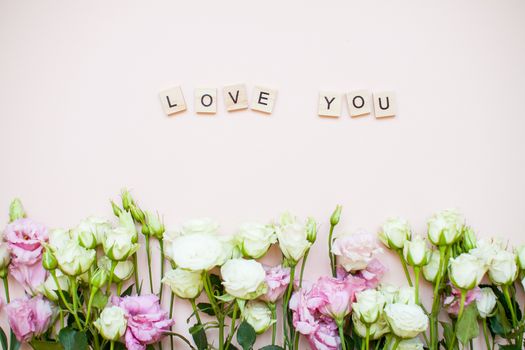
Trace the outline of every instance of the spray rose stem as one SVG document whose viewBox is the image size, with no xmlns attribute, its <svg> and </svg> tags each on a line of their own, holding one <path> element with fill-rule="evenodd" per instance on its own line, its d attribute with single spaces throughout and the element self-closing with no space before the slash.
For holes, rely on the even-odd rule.
<svg viewBox="0 0 525 350">
<path fill-rule="evenodd" d="M 277 320 L 276 307 L 275 303 L 270 303 L 272 302 L 268 303 L 268 307 L 270 308 L 271 312 L 272 322 L 273 320 L 272 329 L 272 341 L 271 345 L 275 345 L 276 336 L 277 326 Z"/>
<path fill-rule="evenodd" d="M 283 336 L 285 337 L 284 342 L 286 349 L 286 345 L 291 349 L 293 348 L 293 344 L 290 338 L 293 327 L 289 322 L 289 311 L 288 306 L 293 288 L 295 275 L 295 265 L 290 267 L 290 282 L 287 288 L 287 290 L 283 299 Z M 291 329 L 289 334 L 288 325 Z"/>
<path fill-rule="evenodd" d="M 336 272 L 336 260 L 335 256 L 332 252 L 333 237 L 333 233 L 335 226 L 339 223 L 341 211 L 342 211 L 342 207 L 341 205 L 337 205 L 330 219 L 330 228 L 328 240 L 328 252 L 329 256 L 332 275 L 332 277 L 336 277 L 337 273 Z"/>
<path fill-rule="evenodd" d="M 3 282 L 5 293 L 6 302 L 9 303 L 10 303 L 9 283 L 8 282 L 7 271 L 4 277 L 2 277 L 3 281 Z"/>
<path fill-rule="evenodd" d="M 402 265 L 407 281 L 410 287 L 414 286 L 413 285 L 410 274 L 408 270 L 407 264 L 401 249 L 397 249 L 395 250 L 398 255 L 399 255 Z"/>
<path fill-rule="evenodd" d="M 463 314 L 466 299 L 467 293 L 469 291 L 461 289 L 460 306 L 460 307 L 457 318 L 458 322 L 460 320 Z M 454 330 L 453 337 L 451 341 L 452 343 L 450 347 L 450 349 L 454 349 L 455 348 L 455 344 L 457 337 L 457 333 L 458 329 L 457 324 L 456 322 L 456 326 Z"/>
<path fill-rule="evenodd" d="M 159 281 L 161 281 L 164 276 L 164 270 L 165 256 L 163 240 L 161 237 L 158 241 L 159 241 L 160 255 L 160 277 Z M 162 303 L 163 289 L 164 283 L 160 283 L 159 294 L 159 302 Z"/>
<path fill-rule="evenodd" d="M 431 339 L 430 350 L 437 350 L 438 342 L 437 343 L 438 331 L 438 323 L 437 318 L 439 311 L 440 301 L 440 297 L 439 292 L 442 278 L 443 278 L 446 271 L 446 267 L 448 264 L 448 258 L 450 250 L 450 246 L 440 246 L 439 249 L 440 257 L 440 261 L 437 274 L 434 286 L 433 301 L 430 320 L 430 335 Z"/>
<path fill-rule="evenodd" d="M 148 270 L 149 278 L 150 291 L 153 295 L 153 284 L 152 279 L 151 260 L 150 241 L 150 236 L 151 235 L 147 234 L 145 236 L 145 242 L 146 242 L 145 246 L 147 257 Z"/>
</svg>

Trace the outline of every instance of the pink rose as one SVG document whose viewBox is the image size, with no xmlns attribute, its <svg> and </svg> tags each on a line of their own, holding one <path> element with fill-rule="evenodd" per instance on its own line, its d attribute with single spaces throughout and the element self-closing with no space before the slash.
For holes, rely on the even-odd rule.
<svg viewBox="0 0 525 350">
<path fill-rule="evenodd" d="M 334 320 L 328 319 L 323 319 L 323 321 L 319 323 L 319 325 L 315 332 L 306 337 L 307 338 L 311 348 L 315 350 L 339 350 L 340 340 L 338 333 L 338 328 Z"/>
<path fill-rule="evenodd" d="M 6 306 L 6 310 L 10 327 L 18 340 L 21 342 L 27 342 L 36 337 L 41 335 L 46 332 L 53 322 L 56 316 L 56 307 L 51 302 L 39 295 L 29 299 L 16 299 L 14 300 Z"/>
<path fill-rule="evenodd" d="M 366 289 L 373 289 L 378 286 L 380 281 L 387 269 L 378 259 L 372 259 L 369 263 L 366 269 L 359 271 L 355 276 L 364 280 L 365 282 Z"/>
<path fill-rule="evenodd" d="M 383 252 L 379 245 L 375 236 L 367 233 L 357 233 L 357 234 L 342 236 L 335 239 L 332 248 L 332 253 L 338 256 L 340 264 L 349 272 L 365 269 L 376 254 Z"/>
<path fill-rule="evenodd" d="M 447 313 L 457 316 L 459 312 L 460 306 L 461 291 L 458 289 L 452 286 L 451 295 L 447 296 L 444 301 L 444 304 L 447 309 Z M 475 301 L 481 294 L 481 290 L 478 286 L 473 289 L 468 291 L 466 295 L 465 303 L 464 307 L 466 307 L 471 303 Z"/>
<path fill-rule="evenodd" d="M 260 298 L 267 302 L 274 303 L 281 297 L 287 288 L 290 282 L 290 269 L 278 265 L 273 267 L 263 266 L 265 270 L 266 274 L 266 283 L 268 287 L 268 291 Z"/>
<path fill-rule="evenodd" d="M 42 243 L 48 241 L 48 230 L 42 225 L 35 223 L 30 219 L 24 218 L 13 221 L 5 227 L 4 236 L 9 248 L 11 256 L 11 263 L 9 266 L 9 273 L 28 291 L 33 293 L 36 287 L 43 283 L 47 276 L 47 272 L 42 266 L 41 261 L 43 248 Z"/>
<path fill-rule="evenodd" d="M 174 323 L 174 320 L 168 318 L 168 313 L 161 309 L 158 296 L 153 295 L 145 295 L 141 296 L 129 296 L 121 298 L 113 296 L 111 300 L 112 304 L 121 307 L 125 313 L 127 321 L 127 329 L 125 335 L 125 340 L 127 349 L 132 350 L 144 350 L 148 344 L 153 344 L 159 342 L 164 335 Z"/>
<path fill-rule="evenodd" d="M 351 305 L 355 298 L 356 293 L 365 289 L 365 280 L 349 275 L 343 280 L 331 277 L 321 277 L 313 287 L 310 293 L 310 298 L 314 299 L 318 305 L 318 309 L 321 314 L 328 316 L 336 320 L 341 320 L 351 312 Z"/>
</svg>

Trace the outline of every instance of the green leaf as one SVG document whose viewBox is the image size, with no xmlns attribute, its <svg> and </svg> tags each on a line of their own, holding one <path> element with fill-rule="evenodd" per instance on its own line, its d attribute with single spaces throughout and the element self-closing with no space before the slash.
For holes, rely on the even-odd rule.
<svg viewBox="0 0 525 350">
<path fill-rule="evenodd" d="M 226 350 L 238 350 L 238 348 L 233 345 L 230 343 L 230 345 L 229 343 L 225 349 Z"/>
<path fill-rule="evenodd" d="M 106 305 L 108 301 L 108 296 L 107 296 L 100 290 L 98 290 L 93 298 L 92 306 L 98 309 L 103 309 Z"/>
<path fill-rule="evenodd" d="M 30 342 L 31 347 L 35 350 L 63 350 L 63 346 L 59 343 L 54 341 L 44 341 L 34 340 Z"/>
<path fill-rule="evenodd" d="M 490 331 L 491 331 L 492 335 L 497 335 L 501 336 L 505 338 L 511 332 L 512 328 L 510 324 L 509 319 L 507 315 L 504 307 L 498 299 L 494 316 L 488 318 Z"/>
<path fill-rule="evenodd" d="M 9 349 L 12 350 L 19 350 L 21 344 L 16 337 L 12 330 L 10 332 L 10 345 Z"/>
<path fill-rule="evenodd" d="M 203 350 L 207 349 L 208 345 L 206 334 L 203 325 L 199 324 L 196 324 L 191 327 L 190 327 L 189 331 L 198 349 L 199 350 Z"/>
<path fill-rule="evenodd" d="M 87 350 L 88 347 L 87 342 L 87 337 L 85 332 L 78 331 L 69 327 L 61 329 L 58 336 L 60 342 L 63 346 L 64 350 Z"/>
<path fill-rule="evenodd" d="M 119 296 L 123 297 L 126 296 L 130 296 L 132 293 L 132 289 L 133 291 L 134 284 L 132 284 Z"/>
<path fill-rule="evenodd" d="M 449 323 L 444 322 L 440 322 L 443 328 L 443 333 L 444 337 L 443 341 L 445 342 L 445 348 L 448 349 L 452 343 L 452 342 L 454 336 L 454 332 L 453 325 Z M 457 347 L 457 343 L 455 347 L 456 349 Z"/>
<path fill-rule="evenodd" d="M 238 344 L 242 346 L 243 350 L 251 350 L 256 339 L 256 333 L 254 329 L 250 324 L 245 321 L 243 321 L 240 325 L 237 331 L 237 340 Z"/>
<path fill-rule="evenodd" d="M 459 331 L 457 333 L 457 338 L 463 345 L 468 343 L 470 339 L 476 338 L 479 334 L 478 313 L 476 303 L 472 303 L 467 307 L 466 307 L 461 317 L 457 322 L 456 326 Z"/>
<path fill-rule="evenodd" d="M 7 337 L 3 329 L 1 327 L 0 329 L 0 341 L 2 345 L 2 349 L 4 350 L 8 350 L 8 346 Z"/>
<path fill-rule="evenodd" d="M 215 316 L 215 312 L 214 312 L 212 307 L 210 303 L 198 303 L 197 306 L 200 311 L 206 314 L 211 316 Z"/>
<path fill-rule="evenodd" d="M 499 350 L 520 350 L 522 349 L 519 344 L 514 345 L 512 344 L 510 345 L 501 345 L 499 346 Z"/>
<path fill-rule="evenodd" d="M 222 282 L 219 276 L 215 274 L 210 274 L 210 281 L 212 286 L 212 290 L 215 291 L 214 295 L 222 295 L 224 292 L 224 288 L 222 284 Z"/>
<path fill-rule="evenodd" d="M 274 345 L 269 345 L 265 346 L 259 349 L 260 350 L 284 350 L 284 348 L 280 346 Z"/>
</svg>

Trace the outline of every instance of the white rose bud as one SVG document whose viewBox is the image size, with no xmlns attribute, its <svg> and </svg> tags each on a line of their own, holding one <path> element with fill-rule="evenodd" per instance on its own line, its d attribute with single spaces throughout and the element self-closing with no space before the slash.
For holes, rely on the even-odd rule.
<svg viewBox="0 0 525 350">
<path fill-rule="evenodd" d="M 271 311 L 267 304 L 263 302 L 259 301 L 251 301 L 247 302 L 243 311 L 243 316 L 246 322 L 252 326 L 257 334 L 262 334 L 273 324 Z"/>
<path fill-rule="evenodd" d="M 415 266 L 420 267 L 426 265 L 428 261 L 429 257 L 429 251 L 427 247 L 426 242 L 420 235 L 416 235 L 409 241 L 405 241 L 403 252 L 404 258 L 407 263 L 411 266 Z"/>
<path fill-rule="evenodd" d="M 518 265 L 520 269 L 521 270 L 525 270 L 525 245 L 520 245 L 520 246 L 516 248 L 516 256 Z"/>
<path fill-rule="evenodd" d="M 354 331 L 361 337 L 364 338 L 366 337 L 367 327 L 369 328 L 369 333 L 370 339 L 375 340 L 379 339 L 385 334 L 390 332 L 390 328 L 384 316 L 385 315 L 380 316 L 378 320 L 374 323 L 369 325 L 365 325 L 359 318 L 356 313 L 352 313 L 352 322 L 354 327 Z"/>
<path fill-rule="evenodd" d="M 277 239 L 274 230 L 271 226 L 257 223 L 246 223 L 241 226 L 236 236 L 240 246 L 240 248 L 244 256 L 256 259 L 262 257 L 268 250 L 271 244 L 275 243 Z"/>
<path fill-rule="evenodd" d="M 308 239 L 308 232 L 306 225 L 299 223 L 296 218 L 287 213 L 284 213 L 281 218 L 281 224 L 276 230 L 279 246 L 286 259 L 288 259 L 290 264 L 295 265 L 304 255 L 306 251 L 310 248 L 311 244 Z"/>
<path fill-rule="evenodd" d="M 168 285 L 171 289 L 178 297 L 186 299 L 193 299 L 199 296 L 203 288 L 203 283 L 202 276 L 201 272 L 197 271 L 192 271 L 179 268 L 175 269 L 167 272 L 161 282 Z"/>
<path fill-rule="evenodd" d="M 507 251 L 502 250 L 494 257 L 490 265 L 488 270 L 490 279 L 494 284 L 499 285 L 508 285 L 512 283 L 517 278 L 518 274 L 518 268 L 516 263 L 516 259 L 515 255 Z"/>
<path fill-rule="evenodd" d="M 465 221 L 463 216 L 459 212 L 452 210 L 445 210 L 432 216 L 428 221 L 428 236 L 430 241 L 434 244 L 439 246 L 442 245 L 449 245 L 457 241 L 461 236 Z"/>
<path fill-rule="evenodd" d="M 54 278 L 52 276 L 48 276 L 44 283 L 42 285 L 41 292 L 50 300 L 55 302 L 59 300 L 58 288 L 59 288 L 55 282 Z M 56 273 L 57 278 L 61 291 L 69 291 L 70 282 L 70 278 L 62 273 L 59 269 Z"/>
<path fill-rule="evenodd" d="M 411 304 L 415 304 L 415 287 L 403 286 L 398 289 L 398 290 L 394 299 L 394 303 Z"/>
<path fill-rule="evenodd" d="M 392 332 L 397 336 L 404 339 L 413 338 L 427 329 L 428 325 L 428 318 L 420 306 L 413 304 L 409 305 L 396 303 L 387 305 L 384 310 L 386 319 L 391 328 Z"/>
<path fill-rule="evenodd" d="M 135 243 L 133 243 L 133 237 L 128 229 L 121 227 L 117 227 L 117 228 L 109 232 L 104 240 L 103 245 L 104 252 L 111 260 L 116 261 L 121 261 L 125 260 L 136 252 L 139 246 Z"/>
<path fill-rule="evenodd" d="M 116 306 L 106 307 L 101 313 L 100 316 L 94 323 L 95 326 L 100 333 L 104 339 L 111 341 L 116 341 L 123 336 L 126 331 L 127 323 L 124 311 L 120 307 Z"/>
<path fill-rule="evenodd" d="M 386 303 L 386 299 L 382 293 L 376 290 L 372 289 L 368 289 L 361 292 L 356 295 L 356 302 L 352 304 L 353 311 L 362 322 L 368 325 L 376 322 L 379 318 L 383 311 L 383 309 Z"/>
<path fill-rule="evenodd" d="M 403 249 L 405 241 L 411 238 L 411 230 L 407 220 L 399 218 L 389 218 L 382 226 L 379 236 L 380 239 L 388 248 L 396 250 Z"/>
<path fill-rule="evenodd" d="M 131 237 L 131 241 L 134 243 L 138 243 L 138 233 L 131 213 L 127 211 L 122 211 L 119 216 L 119 226 L 124 230 L 126 230 Z M 109 230 L 107 234 L 110 234 Z"/>
<path fill-rule="evenodd" d="M 262 264 L 254 260 L 238 259 L 233 259 L 226 262 L 221 268 L 221 275 L 223 280 L 222 284 L 223 284 L 227 293 L 237 298 L 249 300 L 254 299 L 266 292 L 267 287 L 265 283 L 266 274 Z"/>
<path fill-rule="evenodd" d="M 424 344 L 417 338 L 412 338 L 414 339 L 409 339 L 400 341 L 397 347 L 397 350 L 423 350 L 424 348 Z M 392 350 L 394 345 L 392 341 L 392 346 L 387 350 Z"/>
<path fill-rule="evenodd" d="M 485 274 L 486 270 L 482 261 L 476 257 L 468 253 L 463 253 L 457 257 L 450 259 L 449 266 L 449 274 L 451 282 L 459 289 L 470 290 L 474 288 L 478 285 Z"/>
<path fill-rule="evenodd" d="M 194 271 L 206 271 L 210 270 L 219 264 L 225 253 L 224 251 L 225 247 L 216 235 L 195 233 L 195 234 L 180 236 L 174 239 L 170 245 L 170 249 L 166 251 L 167 255 L 178 267 Z"/>
<path fill-rule="evenodd" d="M 482 288 L 480 294 L 476 300 L 476 305 L 481 318 L 486 318 L 492 316 L 494 309 L 496 305 L 496 301 L 497 299 L 495 294 L 491 288 L 487 287 Z"/>
<path fill-rule="evenodd" d="M 432 251 L 431 251 L 428 263 L 422 268 L 424 277 L 427 281 L 431 282 L 435 282 L 439 269 L 440 261 L 440 255 L 439 251 L 435 250 L 434 250 Z"/>
<path fill-rule="evenodd" d="M 116 264 L 113 275 L 112 280 L 113 282 L 118 283 L 129 279 L 133 275 L 134 269 L 133 262 L 129 260 L 123 260 L 125 261 L 120 261 Z M 101 256 L 98 260 L 98 267 L 105 270 L 109 275 L 111 271 L 112 262 L 109 258 L 105 256 Z"/>
<path fill-rule="evenodd" d="M 96 250 L 82 248 L 76 241 L 70 240 L 57 250 L 55 254 L 60 270 L 64 273 L 70 276 L 77 276 L 87 272 L 94 262 L 96 257 Z"/>
<path fill-rule="evenodd" d="M 203 218 L 191 220 L 187 222 L 182 225 L 181 233 L 182 235 L 199 234 L 208 234 L 212 235 L 217 234 L 219 228 L 219 224 L 215 221 L 209 218 Z"/>
</svg>

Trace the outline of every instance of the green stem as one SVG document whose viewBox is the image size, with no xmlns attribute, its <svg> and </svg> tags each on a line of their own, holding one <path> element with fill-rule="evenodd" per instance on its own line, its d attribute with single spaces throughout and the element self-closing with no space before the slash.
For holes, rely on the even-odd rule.
<svg viewBox="0 0 525 350">
<path fill-rule="evenodd" d="M 50 270 L 51 276 L 52 276 L 54 281 L 57 286 L 57 290 L 60 297 L 65 306 L 68 310 L 74 317 L 78 327 L 80 331 L 81 327 L 80 321 L 77 314 L 71 308 L 64 295 L 59 283 L 58 279 L 54 270 L 52 270 L 51 272 Z"/>
<path fill-rule="evenodd" d="M 9 303 L 10 303 L 9 283 L 8 280 L 7 273 L 6 276 L 3 277 L 3 283 L 5 292 L 6 302 Z"/>
<path fill-rule="evenodd" d="M 172 291 L 171 293 L 170 300 L 169 314 L 169 318 L 172 319 L 173 317 L 173 308 L 175 295 Z M 175 349 L 174 348 L 174 344 L 173 333 L 172 335 L 170 331 L 170 339 L 171 350 Z M 170 327 L 170 329 L 171 331 L 172 327 Z"/>
<path fill-rule="evenodd" d="M 237 315 L 238 309 L 238 305 L 235 299 L 233 302 L 234 303 L 232 316 L 231 320 L 230 331 L 225 345 L 225 349 L 229 349 L 229 346 L 233 338 L 233 337 L 235 330 L 235 326 Z"/>
<path fill-rule="evenodd" d="M 114 341 L 111 341 L 110 344 L 110 350 L 114 350 Z"/>
<path fill-rule="evenodd" d="M 271 311 L 272 323 L 273 321 L 272 328 L 272 341 L 271 345 L 275 345 L 276 336 L 277 326 L 277 322 L 276 307 L 275 303 L 268 303 L 268 305 Z"/>
<path fill-rule="evenodd" d="M 290 282 L 287 288 L 286 294 L 283 299 L 283 316 L 282 314 L 283 320 L 283 335 L 285 338 L 285 343 L 291 348 L 293 346 L 289 337 L 291 335 L 288 331 L 289 322 L 288 311 L 288 305 L 291 295 L 293 289 L 295 274 L 295 266 L 290 267 Z"/>
<path fill-rule="evenodd" d="M 106 290 L 106 294 L 108 294 L 109 296 L 111 289 L 111 285 L 113 281 L 114 272 L 117 264 L 119 262 L 115 261 L 112 261 L 111 264 L 110 272 L 108 281 Z"/>
<path fill-rule="evenodd" d="M 121 281 L 117 283 L 117 296 L 120 296 L 121 295 L 121 291 L 123 283 L 122 281 Z"/>
<path fill-rule="evenodd" d="M 133 255 L 133 259 L 134 273 L 135 289 L 137 294 L 140 295 L 141 291 L 140 290 L 139 278 L 138 271 L 138 260 L 137 253 L 136 253 L 134 254 Z"/>
<path fill-rule="evenodd" d="M 217 318 L 218 318 L 219 328 L 219 350 L 225 349 L 224 348 L 224 318 L 222 315 L 218 315 Z"/>
<path fill-rule="evenodd" d="M 510 295 L 508 285 L 503 285 L 502 288 L 505 299 L 509 309 L 510 310 L 513 324 L 513 328 L 514 327 L 516 326 L 518 322 L 515 310 Z"/>
<path fill-rule="evenodd" d="M 414 266 L 414 273 L 415 281 L 414 285 L 415 289 L 415 303 L 419 305 L 419 284 L 420 272 L 420 268 L 416 266 L 415 268 Z"/>
<path fill-rule="evenodd" d="M 333 234 L 333 233 L 335 226 L 331 225 L 330 228 L 328 240 L 328 250 L 332 275 L 332 277 L 336 277 L 336 261 L 335 256 L 332 252 Z"/>
<path fill-rule="evenodd" d="M 147 259 L 149 278 L 150 291 L 153 295 L 153 284 L 152 277 L 151 260 L 150 241 L 150 235 L 146 235 L 145 238 L 146 245 L 145 243 L 146 249 Z"/>
<path fill-rule="evenodd" d="M 310 248 L 309 247 L 306 251 L 302 260 L 300 272 L 299 285 L 299 289 L 302 287 L 302 283 L 303 279 L 304 271 L 306 263 L 310 250 Z"/>
<path fill-rule="evenodd" d="M 87 308 L 86 318 L 85 323 L 87 328 L 89 325 L 90 316 L 92 305 L 92 304 L 94 297 L 97 292 L 98 289 L 97 288 L 93 288 L 90 295 Z"/>
<path fill-rule="evenodd" d="M 336 321 L 337 323 L 339 335 L 341 343 L 342 350 L 346 350 L 346 344 L 344 336 L 343 325 L 343 321 Z"/>
<path fill-rule="evenodd" d="M 486 318 L 482 318 L 483 333 L 484 335 L 485 342 L 487 349 L 487 350 L 491 350 L 492 349 L 491 346 L 488 336 L 488 332 Z"/>
<path fill-rule="evenodd" d="M 403 269 L 408 283 L 411 288 L 413 285 L 411 278 L 406 262 L 402 253 L 402 250 L 398 249 L 397 248 L 396 252 L 400 258 Z"/>
<path fill-rule="evenodd" d="M 455 328 L 453 334 L 450 347 L 448 347 L 452 350 L 455 349 L 455 345 L 457 337 L 458 328 L 457 326 L 463 314 L 465 303 L 467 292 L 467 291 L 462 289 L 461 292 L 460 303 L 460 307 L 457 318 L 458 322 L 456 322 Z"/>
<path fill-rule="evenodd" d="M 82 325 L 77 313 L 77 290 L 76 277 L 74 277 L 76 276 L 70 277 L 70 287 L 73 305 L 73 309 L 72 312 L 73 314 L 79 330 L 82 330 Z M 54 278 L 57 285 L 57 290 L 59 290 L 62 294 L 61 289 L 55 274 Z M 65 301 L 65 298 L 62 300 Z M 67 302 L 66 305 L 68 305 Z"/>
<path fill-rule="evenodd" d="M 368 350 L 369 350 L 370 340 L 370 327 L 368 326 L 366 327 L 365 344 L 366 344 L 365 349 Z"/>
<path fill-rule="evenodd" d="M 189 300 L 192 306 L 194 314 L 195 314 L 198 324 L 202 324 L 202 323 L 197 306 L 196 307 L 195 299 L 193 298 Z"/>
<path fill-rule="evenodd" d="M 164 276 L 164 272 L 165 258 L 164 248 L 163 239 L 159 239 L 159 246 L 161 254 L 160 255 L 160 277 L 159 281 L 161 281 Z M 160 283 L 159 298 L 160 302 L 162 302 L 163 290 L 164 284 L 162 282 Z"/>
<path fill-rule="evenodd" d="M 392 350 L 397 350 L 398 347 L 400 342 L 401 342 L 401 338 L 397 338 L 396 336 L 394 344 L 392 348 Z"/>
</svg>

